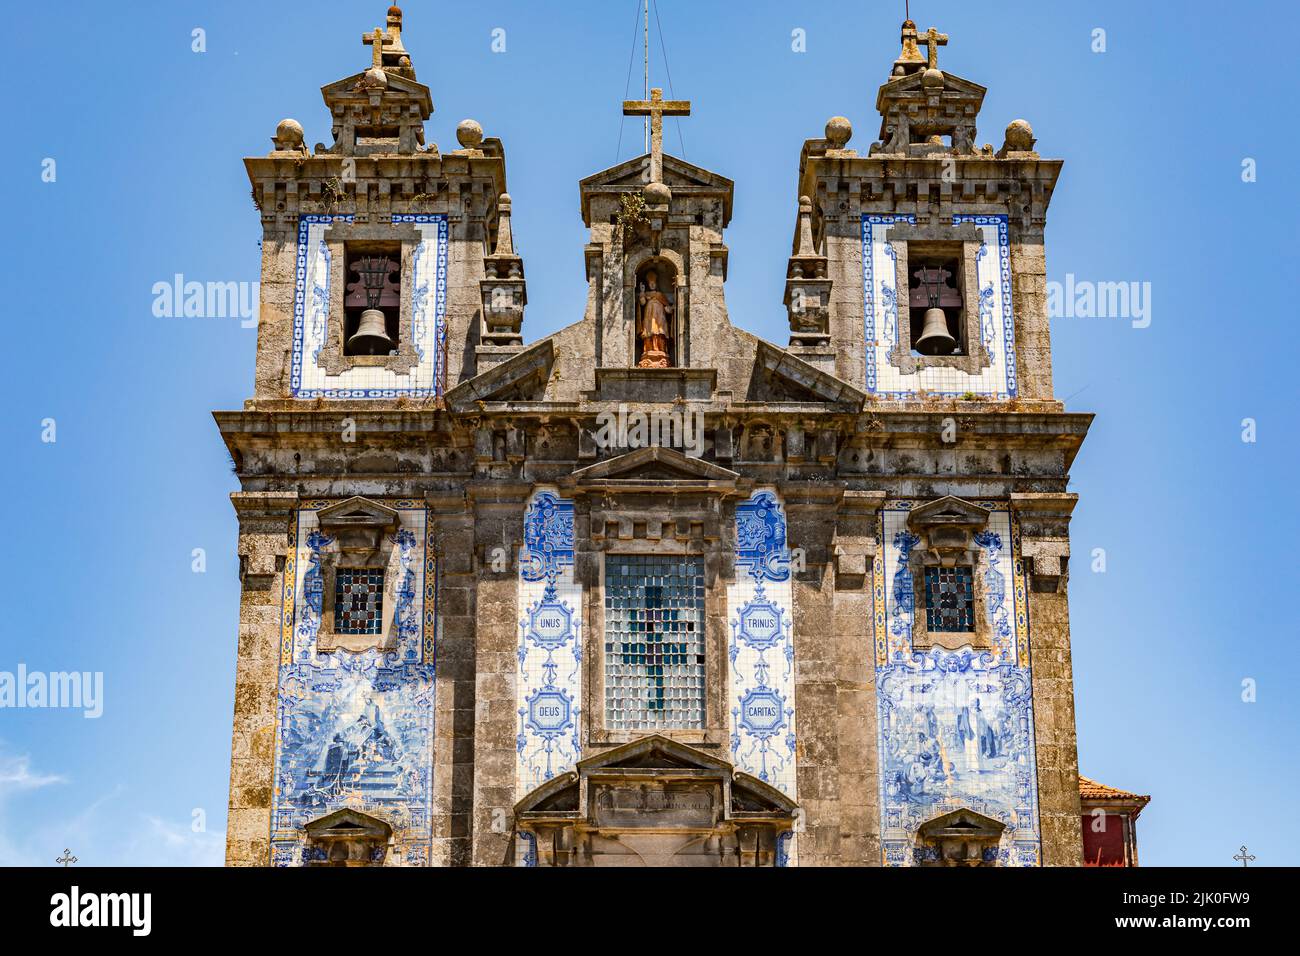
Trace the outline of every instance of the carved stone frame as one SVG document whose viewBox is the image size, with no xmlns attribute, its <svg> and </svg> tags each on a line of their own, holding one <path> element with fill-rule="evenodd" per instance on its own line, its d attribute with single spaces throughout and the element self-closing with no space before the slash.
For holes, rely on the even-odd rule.
<svg viewBox="0 0 1300 956">
<path fill-rule="evenodd" d="M 886 359 L 903 374 L 913 374 L 924 368 L 945 367 L 955 368 L 969 375 L 975 375 L 991 365 L 991 358 L 983 342 L 980 323 L 977 256 L 983 238 L 975 223 L 965 222 L 955 225 L 933 225 L 920 227 L 905 223 L 891 226 L 887 240 L 894 250 L 896 261 L 896 297 L 898 313 L 896 342 Z M 963 303 L 958 339 L 962 354 L 926 356 L 912 354 L 909 296 L 911 252 L 920 251 L 926 256 L 939 255 L 958 258 L 962 272 L 960 283 Z M 924 248 L 917 250 L 911 247 L 922 244 Z"/>
<path fill-rule="evenodd" d="M 672 368 L 689 367 L 689 328 L 688 303 L 689 296 L 688 271 L 680 253 L 669 247 L 653 249 L 647 247 L 629 251 L 625 257 L 623 272 L 623 298 L 626 321 L 629 367 L 636 367 L 639 344 L 636 332 L 639 305 L 637 295 L 638 273 L 649 263 L 663 261 L 673 268 L 675 274 L 672 290 L 674 311 L 672 317 L 673 339 L 669 356 Z M 664 288 L 661 280 L 659 287 L 662 292 Z"/>
<path fill-rule="evenodd" d="M 358 496 L 322 509 L 318 514 L 318 521 L 322 532 L 333 540 L 320 552 L 323 583 L 321 614 L 316 640 L 317 653 L 329 653 L 339 649 L 357 653 L 373 648 L 383 651 L 396 650 L 397 633 L 393 625 L 400 572 L 400 552 L 396 545 L 395 535 L 398 527 L 397 511 Z M 335 602 L 338 569 L 377 568 L 385 571 L 381 610 L 381 626 L 378 634 L 344 634 L 335 632 Z"/>
<path fill-rule="evenodd" d="M 909 530 L 921 539 L 909 554 L 908 566 L 913 586 L 912 646 L 916 650 L 927 650 L 936 645 L 952 651 L 965 646 L 990 649 L 993 645 L 993 633 L 988 617 L 988 603 L 984 580 L 988 567 L 983 552 L 973 541 L 975 534 L 987 527 L 989 511 L 949 495 L 913 510 L 908 519 Z M 969 566 L 972 571 L 972 610 L 974 630 L 970 632 L 929 631 L 927 620 L 924 576 L 926 568 Z"/>
<path fill-rule="evenodd" d="M 329 295 L 326 342 L 317 358 L 317 363 L 329 376 L 336 376 L 355 367 L 381 367 L 397 375 L 408 373 L 419 364 L 420 359 L 415 347 L 413 329 L 414 255 L 423 237 L 414 224 L 335 222 L 326 228 L 325 237 L 330 253 Z M 398 348 L 395 354 L 384 356 L 346 355 L 344 338 L 346 328 L 344 302 L 347 281 L 345 244 L 356 242 L 401 242 L 400 267 L 401 285 Z"/>
</svg>

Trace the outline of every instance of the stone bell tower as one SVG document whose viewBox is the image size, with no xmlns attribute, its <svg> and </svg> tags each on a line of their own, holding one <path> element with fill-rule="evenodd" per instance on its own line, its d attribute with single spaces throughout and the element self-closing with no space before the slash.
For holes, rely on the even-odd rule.
<svg viewBox="0 0 1300 956">
<path fill-rule="evenodd" d="M 976 144 L 977 125 L 986 90 L 938 66 L 949 36 L 902 25 L 900 54 L 875 99 L 881 128 L 864 155 L 849 147 L 851 124 L 838 116 L 803 147 L 798 176 L 799 209 L 786 281 L 791 353 L 866 392 L 862 414 L 838 462 L 840 478 L 882 494 L 870 572 L 875 592 L 872 634 L 881 856 L 886 864 L 975 863 L 1078 865 L 1080 858 L 1077 769 L 1067 601 L 1070 515 L 1078 497 L 1067 490 L 1069 468 L 1092 416 L 1066 413 L 1052 392 L 1043 233 L 1048 205 L 1063 163 L 1040 157 L 1028 122 L 1011 121 L 1000 149 Z"/>
</svg>

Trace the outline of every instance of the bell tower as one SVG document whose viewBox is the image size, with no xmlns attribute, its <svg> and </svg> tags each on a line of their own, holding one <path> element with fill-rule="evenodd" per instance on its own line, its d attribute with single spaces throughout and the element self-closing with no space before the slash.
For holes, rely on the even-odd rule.
<svg viewBox="0 0 1300 956">
<path fill-rule="evenodd" d="M 589 303 L 597 312 L 596 368 L 600 369 L 713 369 L 726 315 L 723 291 L 728 254 L 721 235 L 731 217 L 732 181 L 663 152 L 663 117 L 690 115 L 689 101 L 664 99 L 662 90 L 655 88 L 647 100 L 625 101 L 624 115 L 649 117 L 650 152 L 584 179 L 580 184 L 583 219 L 592 232 L 586 250 L 587 272 L 592 291 Z"/>
<path fill-rule="evenodd" d="M 862 416 L 838 469 L 854 488 L 856 471 L 881 492 L 872 575 L 875 583 L 875 680 L 880 790 L 878 845 L 886 865 L 930 865 L 960 858 L 962 865 L 1076 865 L 1080 862 L 1079 803 L 1068 614 L 1069 521 L 1078 496 L 1067 490 L 1069 470 L 1092 416 L 1067 413 L 1053 395 L 1044 250 L 1047 211 L 1063 162 L 1039 156 L 1031 126 L 1021 118 L 1008 123 L 1001 147 L 976 141 L 985 88 L 940 66 L 940 55 L 954 57 L 950 37 L 933 27 L 921 32 L 910 18 L 901 25 L 901 51 L 875 98 L 880 133 L 862 152 L 852 148 L 853 126 L 843 115 L 828 120 L 824 136 L 804 142 L 797 181 L 798 210 L 786 286 L 791 354 L 865 392 Z M 984 842 L 956 852 L 944 842 L 953 820 L 984 821 Z"/>
</svg>

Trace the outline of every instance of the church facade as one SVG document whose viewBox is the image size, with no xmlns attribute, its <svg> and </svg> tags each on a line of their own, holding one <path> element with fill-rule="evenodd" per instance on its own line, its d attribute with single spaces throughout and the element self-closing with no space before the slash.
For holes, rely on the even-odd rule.
<svg viewBox="0 0 1300 956">
<path fill-rule="evenodd" d="M 1012 121 L 999 148 L 975 143 L 984 88 L 937 66 L 947 36 L 903 23 L 901 52 L 876 96 L 881 130 L 859 150 L 849 120 L 834 116 L 799 152 L 785 293 L 790 339 L 771 344 L 731 324 L 724 299 L 733 182 L 662 151 L 662 117 L 690 112 L 658 91 L 623 110 L 651 121 L 652 151 L 580 181 L 588 294 L 585 314 L 556 333 L 527 344 L 525 263 L 514 247 L 503 144 L 470 119 L 459 124 L 456 150 L 424 142 L 432 94 L 417 80 L 397 7 L 368 35 L 370 68 L 322 88 L 334 142 L 307 148 L 299 122 L 280 122 L 270 154 L 245 160 L 264 231 L 255 393 L 240 410 L 214 413 L 235 467 L 241 595 L 227 855 L 229 865 L 983 865 L 1078 865 L 1083 861 L 1068 614 L 1069 472 L 1092 416 L 1067 413 L 1052 388 L 1044 250 L 1045 216 L 1062 163 L 1038 156 L 1029 123 Z"/>
</svg>

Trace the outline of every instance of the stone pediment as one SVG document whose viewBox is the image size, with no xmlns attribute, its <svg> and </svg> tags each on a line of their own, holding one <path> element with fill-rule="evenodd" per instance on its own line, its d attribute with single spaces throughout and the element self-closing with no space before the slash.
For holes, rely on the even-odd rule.
<svg viewBox="0 0 1300 956">
<path fill-rule="evenodd" d="M 726 817 L 762 815 L 792 816 L 798 805 L 779 790 L 748 774 L 736 771 L 729 762 L 683 743 L 655 734 L 623 744 L 579 761 L 574 770 L 558 776 L 537 788 L 514 807 L 517 816 L 530 814 L 545 815 L 578 813 L 582 788 L 594 781 L 620 781 L 638 787 L 656 780 L 666 787 L 684 782 L 689 789 L 696 785 L 704 793 L 711 781 L 729 791 L 730 801 Z M 671 808 L 643 795 L 659 791 L 643 789 L 638 795 L 640 812 L 650 814 Z M 625 815 L 634 809 L 612 801 L 615 813 Z M 605 800 L 605 809 L 611 809 L 611 800 Z"/>
<path fill-rule="evenodd" d="M 926 95 L 923 72 L 918 71 L 890 80 L 881 86 L 878 95 L 877 106 L 878 110 L 887 98 L 903 94 L 911 94 Z M 988 88 L 945 71 L 940 71 L 943 76 L 943 93 L 974 99 L 981 104 Z"/>
<path fill-rule="evenodd" d="M 507 360 L 457 385 L 446 393 L 447 406 L 454 411 L 470 411 L 477 402 L 524 400 L 537 400 L 542 398 L 554 363 L 554 347 L 551 339 L 547 338 L 529 346 Z"/>
<path fill-rule="evenodd" d="M 386 72 L 387 85 L 383 95 L 399 94 L 414 99 L 422 111 L 422 118 L 427 119 L 432 115 L 434 108 L 429 87 L 391 72 Z M 357 88 L 366 75 L 365 70 L 326 85 L 321 88 L 322 96 L 328 106 L 338 100 L 355 96 L 360 97 L 368 97 L 367 92 Z"/>
<path fill-rule="evenodd" d="M 982 528 L 987 524 L 989 513 L 987 509 L 953 496 L 946 496 L 913 508 L 908 518 L 909 527 L 915 529 L 945 527 L 970 528 Z"/>
<path fill-rule="evenodd" d="M 723 198 L 723 220 L 720 225 L 725 228 L 731 219 L 734 182 L 728 178 L 665 153 L 663 157 L 663 175 L 665 183 L 677 194 L 680 189 L 685 195 L 694 192 L 720 194 Z M 605 192 L 623 192 L 634 189 L 639 191 L 645 184 L 646 165 L 650 157 L 643 155 L 628 160 L 580 180 L 584 224 L 591 227 L 590 200 L 593 195 Z"/>
<path fill-rule="evenodd" d="M 712 486 L 720 482 L 726 487 L 733 487 L 740 476 L 735 472 L 710 462 L 684 454 L 676 449 L 650 445 L 574 471 L 563 484 L 567 485 L 616 487 L 622 483 L 639 486 L 655 482 L 697 485 L 702 483 Z"/>
<path fill-rule="evenodd" d="M 782 394 L 790 400 L 846 404 L 854 410 L 861 410 L 866 398 L 865 392 L 799 358 L 788 351 L 763 340 L 759 340 L 756 355 L 756 364 L 771 380 L 778 395 Z"/>
<path fill-rule="evenodd" d="M 306 823 L 304 829 L 312 840 L 348 840 L 365 839 L 386 841 L 392 835 L 392 828 L 388 823 L 378 818 L 351 808 L 342 808 Z"/>
<path fill-rule="evenodd" d="M 371 527 L 392 528 L 396 526 L 398 516 L 395 510 L 361 496 L 355 496 L 321 509 L 317 514 L 318 520 L 322 528 L 328 529 Z"/>
</svg>

